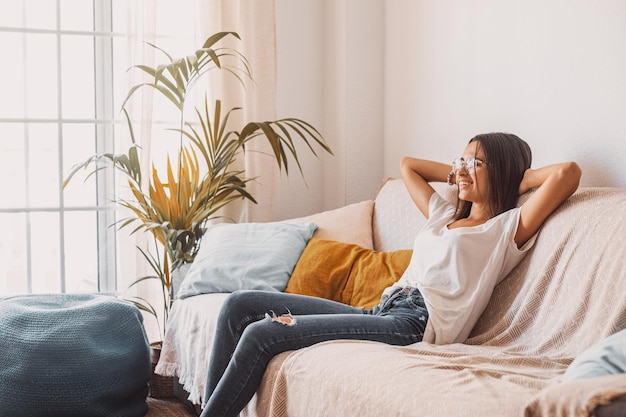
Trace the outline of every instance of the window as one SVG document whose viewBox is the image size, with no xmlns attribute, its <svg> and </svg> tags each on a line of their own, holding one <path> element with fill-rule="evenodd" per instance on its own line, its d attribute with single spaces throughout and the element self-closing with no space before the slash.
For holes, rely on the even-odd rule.
<svg viewBox="0 0 626 417">
<path fill-rule="evenodd" d="M 4 81 L 3 93 L 0 97 L 0 176 L 3 180 L 3 197 L 0 201 L 0 224 L 4 237 L 0 242 L 0 294 L 43 292 L 114 291 L 117 287 L 115 254 L 116 230 L 108 226 L 114 222 L 114 211 L 110 202 L 113 196 L 113 178 L 106 170 L 88 179 L 88 186 L 62 192 L 63 175 L 71 166 L 97 151 L 112 151 L 115 129 L 116 75 L 125 73 L 119 67 L 124 35 L 114 24 L 125 10 L 114 10 L 112 1 L 92 2 L 81 0 L 24 0 L 3 3 L 0 7 L 0 46 L 5 63 L 0 68 L 0 76 Z"/>
<path fill-rule="evenodd" d="M 133 227 L 116 230 L 115 221 L 127 216 L 116 212 L 121 208 L 113 202 L 118 192 L 127 192 L 111 170 L 103 170 L 88 178 L 75 176 L 66 189 L 62 191 L 62 182 L 71 168 L 97 152 L 125 152 L 129 144 L 127 126 L 120 109 L 129 87 L 139 81 L 128 69 L 149 59 L 161 60 L 163 56 L 147 53 L 146 39 L 176 56 L 198 46 L 198 39 L 204 40 L 200 26 L 207 27 L 207 7 L 205 0 L 136 0 L 14 0 L 0 4 L 0 52 L 4 60 L 0 70 L 3 87 L 0 96 L 0 176 L 3 186 L 0 201 L 0 296 L 9 294 L 61 292 L 112 292 L 124 290 L 130 282 L 149 271 L 135 247 L 135 238 L 129 235 Z M 156 101 L 147 110 L 140 99 L 132 108 L 159 128 L 141 135 L 142 145 L 152 155 L 161 155 L 175 144 L 165 138 L 172 121 L 172 115 Z"/>
</svg>

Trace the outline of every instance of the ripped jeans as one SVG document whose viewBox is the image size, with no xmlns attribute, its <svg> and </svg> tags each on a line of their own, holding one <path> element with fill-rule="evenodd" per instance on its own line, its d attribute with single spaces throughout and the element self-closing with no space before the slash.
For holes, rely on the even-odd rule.
<svg viewBox="0 0 626 417">
<path fill-rule="evenodd" d="M 268 363 L 277 354 L 310 346 L 323 341 L 346 339 L 376 341 L 394 345 L 408 345 L 422 340 L 428 317 L 428 313 L 422 296 L 416 288 L 396 288 L 392 293 L 382 296 L 380 304 L 371 310 L 367 310 L 320 298 L 269 291 L 240 290 L 232 293 L 225 302 L 219 315 L 211 357 L 201 417 L 236 417 L 253 396 L 259 386 Z"/>
</svg>

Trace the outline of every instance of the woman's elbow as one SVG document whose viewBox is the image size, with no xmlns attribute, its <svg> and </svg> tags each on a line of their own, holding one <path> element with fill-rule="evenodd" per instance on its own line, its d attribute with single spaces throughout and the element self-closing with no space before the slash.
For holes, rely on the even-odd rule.
<svg viewBox="0 0 626 417">
<path fill-rule="evenodd" d="M 410 162 L 412 158 L 407 156 L 405 156 L 401 158 L 400 163 L 400 169 L 403 170 L 407 168 L 410 164 Z"/>
<path fill-rule="evenodd" d="M 415 159 L 411 157 L 407 156 L 405 156 L 401 159 L 400 164 L 400 171 L 403 176 L 407 173 L 414 171 L 414 163 Z"/>
<path fill-rule="evenodd" d="M 569 188 L 570 194 L 573 194 L 579 186 L 581 175 L 582 177 L 582 171 L 579 165 L 575 162 L 571 161 L 563 164 L 560 170 L 560 173 L 563 184 Z"/>
</svg>

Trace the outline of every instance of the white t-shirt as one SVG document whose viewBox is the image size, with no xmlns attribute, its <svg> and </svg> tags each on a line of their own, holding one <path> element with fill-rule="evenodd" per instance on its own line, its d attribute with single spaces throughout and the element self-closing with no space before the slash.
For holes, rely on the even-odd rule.
<svg viewBox="0 0 626 417">
<path fill-rule="evenodd" d="M 456 208 L 435 192 L 429 202 L 429 217 L 415 240 L 411 261 L 401 278 L 384 292 L 390 291 L 395 287 L 413 286 L 419 289 L 424 299 L 429 313 L 429 317 L 423 341 L 439 344 L 446 344 L 465 341 L 488 303 L 494 288 L 522 259 L 534 243 L 536 235 L 531 238 L 522 249 L 518 249 L 514 239 L 519 221 L 520 209 L 516 208 L 504 212 L 481 225 L 448 229 L 448 225 L 452 222 Z"/>
</svg>

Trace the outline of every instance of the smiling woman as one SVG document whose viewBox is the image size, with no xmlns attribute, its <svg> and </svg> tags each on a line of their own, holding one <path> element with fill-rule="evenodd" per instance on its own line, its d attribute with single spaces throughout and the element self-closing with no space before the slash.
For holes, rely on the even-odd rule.
<svg viewBox="0 0 626 417">
<path fill-rule="evenodd" d="M 463 197 L 465 192 L 471 192 L 474 179 L 476 182 L 476 190 L 484 193 L 483 198 L 488 202 L 483 217 L 490 218 L 514 207 L 517 202 L 519 189 L 510 185 L 520 183 L 524 172 L 532 166 L 532 153 L 528 144 L 515 135 L 506 133 L 492 133 L 475 136 L 467 146 L 464 153 L 464 158 L 457 158 L 452 164 L 452 173 L 459 187 L 459 196 L 460 200 L 457 206 L 456 220 L 469 217 L 472 206 L 472 200 L 471 196 Z M 512 158 L 512 154 L 518 157 Z"/>
<path fill-rule="evenodd" d="M 211 353 L 202 416 L 235 417 L 254 395 L 272 358 L 286 351 L 302 349 L 325 341 L 342 340 L 362 340 L 404 346 L 423 341 L 440 345 L 464 342 L 486 307 L 494 288 L 523 259 L 535 242 L 536 233 L 550 214 L 577 189 L 581 171 L 575 163 L 563 163 L 534 170 L 530 169 L 530 147 L 515 135 L 497 133 L 475 136 L 463 151 L 463 161 L 457 160 L 452 169 L 458 183 L 458 198 L 461 204 L 455 207 L 437 193 L 430 183 L 445 181 L 451 165 L 409 157 L 402 158 L 401 169 L 404 183 L 414 203 L 427 220 L 415 238 L 409 265 L 399 279 L 383 290 L 378 303 L 371 308 L 359 308 L 328 299 L 287 293 L 247 290 L 234 292 L 226 298 L 220 312 Z M 279 326 L 266 311 L 286 311 L 293 326 Z M 517 196 L 532 188 L 538 188 L 521 206 L 517 206 Z M 515 201 L 509 203 L 505 187 L 516 195 Z M 486 162 L 479 167 L 475 162 L 479 159 Z"/>
</svg>

